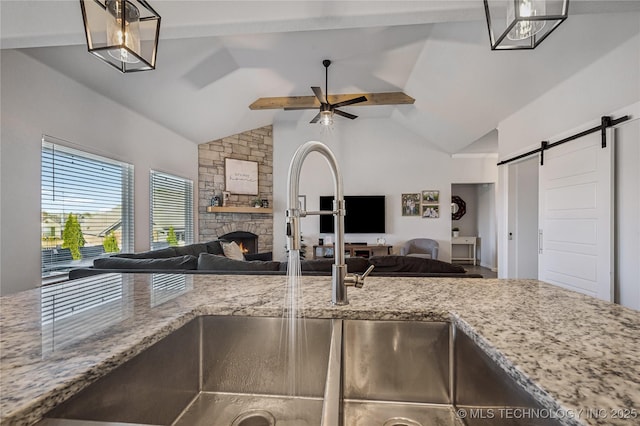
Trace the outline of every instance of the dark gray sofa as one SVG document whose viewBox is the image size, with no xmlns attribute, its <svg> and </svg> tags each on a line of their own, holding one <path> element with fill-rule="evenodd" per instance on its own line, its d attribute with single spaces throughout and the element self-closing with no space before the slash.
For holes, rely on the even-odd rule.
<svg viewBox="0 0 640 426">
<path fill-rule="evenodd" d="M 245 255 L 245 260 L 236 260 L 225 257 L 220 239 L 204 243 L 198 243 L 180 247 L 171 247 L 139 253 L 123 253 L 95 259 L 91 268 L 82 268 L 71 270 L 69 274 L 69 280 L 104 273 L 121 273 L 125 272 L 207 274 L 248 274 L 277 275 L 286 274 L 287 262 L 272 261 L 272 252 Z M 402 256 L 375 256 L 370 258 L 351 257 L 346 259 L 348 271 L 354 273 L 362 273 L 371 265 L 376 266 L 371 275 L 389 276 L 451 277 L 482 278 L 480 274 L 468 274 L 462 266 L 431 259 Z M 301 260 L 301 270 L 304 275 L 326 275 L 331 274 L 333 259 Z"/>
</svg>

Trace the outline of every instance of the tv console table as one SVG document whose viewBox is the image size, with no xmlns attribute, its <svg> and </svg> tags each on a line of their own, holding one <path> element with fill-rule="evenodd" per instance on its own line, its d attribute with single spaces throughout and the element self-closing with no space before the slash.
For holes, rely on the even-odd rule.
<svg viewBox="0 0 640 426">
<path fill-rule="evenodd" d="M 393 245 L 374 245 L 352 244 L 345 243 L 345 256 L 349 257 L 353 257 L 357 256 L 361 257 L 382 256 L 390 255 L 392 250 Z M 334 258 L 334 245 L 313 245 L 313 259 L 326 258 Z"/>
</svg>

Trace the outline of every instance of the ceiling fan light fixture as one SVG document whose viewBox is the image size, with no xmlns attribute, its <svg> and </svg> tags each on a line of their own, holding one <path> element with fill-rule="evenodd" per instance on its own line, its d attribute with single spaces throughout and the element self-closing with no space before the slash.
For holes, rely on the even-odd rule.
<svg viewBox="0 0 640 426">
<path fill-rule="evenodd" d="M 333 111 L 327 110 L 320 112 L 320 117 L 319 121 L 321 125 L 327 126 L 331 126 L 333 123 Z"/>
<path fill-rule="evenodd" d="M 80 0 L 88 51 L 123 73 L 150 70 L 155 69 L 158 42 L 161 17 L 157 13 L 145 0 Z"/>
<path fill-rule="evenodd" d="M 505 50 L 534 49 L 539 44 L 568 17 L 568 8 L 569 0 L 483 0 L 490 40 L 491 50 Z"/>
<path fill-rule="evenodd" d="M 320 123 L 323 127 L 328 128 L 333 124 L 334 115 L 352 120 L 357 118 L 358 116 L 337 108 L 348 106 L 369 105 L 386 105 L 413 104 L 416 100 L 401 92 L 375 93 L 363 93 L 331 96 L 333 103 L 329 103 L 328 90 L 328 68 L 331 64 L 330 60 L 326 59 L 322 62 L 325 68 L 325 87 L 326 95 L 319 86 L 311 86 L 314 96 L 297 96 L 279 97 L 259 98 L 248 107 L 252 110 L 274 109 L 295 110 L 318 110 L 319 103 L 319 111 L 310 122 L 310 124 Z"/>
</svg>

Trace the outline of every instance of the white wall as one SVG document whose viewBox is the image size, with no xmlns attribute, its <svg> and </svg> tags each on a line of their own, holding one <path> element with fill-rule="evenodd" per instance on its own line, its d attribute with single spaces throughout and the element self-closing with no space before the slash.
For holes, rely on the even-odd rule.
<svg viewBox="0 0 640 426">
<path fill-rule="evenodd" d="M 500 159 L 504 159 L 527 150 L 531 147 L 538 148 L 542 140 L 549 140 L 555 136 L 588 123 L 591 127 L 598 124 L 601 116 L 606 115 L 626 105 L 634 104 L 640 97 L 640 23 L 639 14 L 630 14 L 636 28 L 636 35 L 617 47 L 612 47 L 611 51 L 571 77 L 499 123 L 499 151 Z M 553 42 L 551 36 L 545 43 Z"/>
<path fill-rule="evenodd" d="M 174 174 L 197 181 L 197 145 L 136 113 L 129 110 L 75 82 L 18 51 L 1 50 L 2 119 L 1 140 L 1 225 L 0 292 L 4 294 L 37 287 L 40 283 L 40 154 L 42 134 L 47 134 L 73 143 L 90 152 L 135 164 L 135 250 L 144 250 L 149 248 L 149 170 L 154 169 Z M 114 72 L 114 81 L 128 77 Z"/>
<path fill-rule="evenodd" d="M 636 34 L 626 42 L 612 48 L 611 52 L 599 59 L 498 124 L 500 159 L 505 159 L 540 145 L 541 140 L 554 141 L 563 136 L 598 125 L 602 115 L 611 115 L 617 117 L 636 108 L 631 106 L 640 100 L 640 21 L 637 14 L 630 14 L 620 24 L 634 26 Z M 508 215 L 507 167 L 500 170 L 498 199 L 499 219 L 499 277 L 507 277 L 507 232 L 506 219 Z M 637 167 L 636 160 L 624 157 L 625 167 Z M 631 182 L 628 190 L 636 190 L 640 182 Z M 552 42 L 551 37 L 546 43 Z"/>
<path fill-rule="evenodd" d="M 498 161 L 497 154 L 454 154 L 451 163 L 451 174 L 452 182 L 460 184 L 467 183 L 488 183 L 497 181 L 499 169 L 496 165 Z"/>
<path fill-rule="evenodd" d="M 616 282 L 615 301 L 633 309 L 640 310 L 640 245 L 640 170 L 638 166 L 640 162 L 640 102 L 628 110 L 636 119 L 621 125 L 616 131 L 615 139 L 616 173 L 615 179 L 616 195 L 615 229 L 616 241 Z"/>
<path fill-rule="evenodd" d="M 459 171 L 456 165 L 458 161 L 430 146 L 428 142 L 389 119 L 380 118 L 345 121 L 338 118 L 331 132 L 321 130 L 321 126 L 312 126 L 307 123 L 282 122 L 274 124 L 274 255 L 276 259 L 284 257 L 284 211 L 286 207 L 286 185 L 289 163 L 296 149 L 308 140 L 318 140 L 327 144 L 337 157 L 343 175 L 345 195 L 386 195 L 387 234 L 383 235 L 371 234 L 347 235 L 346 241 L 362 241 L 374 244 L 377 237 L 385 237 L 388 244 L 392 244 L 396 253 L 401 244 L 410 238 L 425 237 L 434 239 L 440 242 L 440 260 L 450 261 L 450 209 L 451 183 Z M 307 210 L 317 210 L 319 195 L 332 195 L 333 188 L 328 166 L 320 155 L 311 153 L 302 169 L 300 192 L 307 196 Z M 402 217 L 401 212 L 401 193 L 420 192 L 424 190 L 440 190 L 440 219 L 423 219 L 419 217 Z M 474 182 L 486 181 L 486 158 L 463 159 L 466 168 L 464 177 Z M 310 246 L 317 244 L 319 222 L 317 217 L 308 217 L 301 220 L 301 230 L 306 243 Z"/>
</svg>

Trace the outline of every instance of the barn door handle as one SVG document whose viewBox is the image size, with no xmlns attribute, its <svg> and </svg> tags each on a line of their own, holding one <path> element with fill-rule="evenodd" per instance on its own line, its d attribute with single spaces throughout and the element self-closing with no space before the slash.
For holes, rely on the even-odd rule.
<svg viewBox="0 0 640 426">
<path fill-rule="evenodd" d="M 541 254 L 543 253 L 543 230 L 541 229 L 539 229 L 538 234 L 538 253 Z"/>
</svg>

